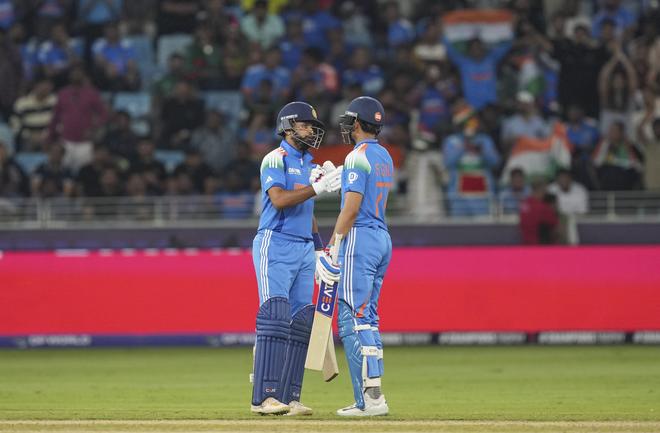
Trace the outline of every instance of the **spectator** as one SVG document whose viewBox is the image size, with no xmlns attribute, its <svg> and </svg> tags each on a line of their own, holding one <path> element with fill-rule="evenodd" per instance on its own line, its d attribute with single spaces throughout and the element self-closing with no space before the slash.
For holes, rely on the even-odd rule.
<svg viewBox="0 0 660 433">
<path fill-rule="evenodd" d="M 201 0 L 163 0 L 158 2 L 157 21 L 158 35 L 181 33 L 192 33 L 196 23 L 196 16 L 201 8 Z"/>
<path fill-rule="evenodd" d="M 268 12 L 268 0 L 256 0 L 252 11 L 242 18 L 241 23 L 241 29 L 247 38 L 251 43 L 258 44 L 265 50 L 273 46 L 285 33 L 284 25 L 282 19 L 277 15 Z"/>
<path fill-rule="evenodd" d="M 334 29 L 341 27 L 339 20 L 330 13 L 320 8 L 318 4 L 318 0 L 305 0 L 302 5 L 303 11 L 303 27 L 306 40 L 310 46 L 315 46 L 322 49 L 328 45 L 327 36 L 328 31 Z"/>
<path fill-rule="evenodd" d="M 47 161 L 38 166 L 32 177 L 32 189 L 33 195 L 44 198 L 59 197 L 69 197 L 73 196 L 74 188 L 73 174 L 63 163 L 65 153 L 64 148 L 59 142 L 54 142 L 49 145 Z"/>
<path fill-rule="evenodd" d="M 132 220 L 145 221 L 152 220 L 154 216 L 154 204 L 147 199 L 147 188 L 143 178 L 138 173 L 133 173 L 128 176 L 126 184 L 126 197 L 121 199 L 122 216 Z"/>
<path fill-rule="evenodd" d="M 502 213 L 505 214 L 518 214 L 520 210 L 520 205 L 531 193 L 530 187 L 527 183 L 524 171 L 520 168 L 514 168 L 510 174 L 510 181 L 509 185 L 501 189 L 499 193 L 499 201 Z"/>
<path fill-rule="evenodd" d="M 213 177 L 213 169 L 205 162 L 204 162 L 200 153 L 196 148 L 188 148 L 185 152 L 185 159 L 174 171 L 174 176 L 176 177 L 181 173 L 185 173 L 190 177 L 195 191 L 200 194 L 205 193 L 207 179 Z"/>
<path fill-rule="evenodd" d="M 593 33 L 594 37 L 599 38 L 603 32 L 603 23 L 610 22 L 614 24 L 617 37 L 622 38 L 629 39 L 634 32 L 636 25 L 636 18 L 633 13 L 624 8 L 621 4 L 621 0 L 603 0 L 601 9 L 594 18 L 593 23 Z"/>
<path fill-rule="evenodd" d="M 415 31 L 413 25 L 406 19 L 401 16 L 399 1 L 388 1 L 385 6 L 385 10 L 384 12 L 387 23 L 387 39 L 388 47 L 392 49 L 400 45 L 412 43 L 415 38 Z"/>
<path fill-rule="evenodd" d="M 293 77 L 294 86 L 298 86 L 305 81 L 311 81 L 324 96 L 328 99 L 333 98 L 339 90 L 339 83 L 337 73 L 334 67 L 329 64 L 324 62 L 322 53 L 317 47 L 309 47 L 304 50 L 300 65 L 294 71 Z"/>
<path fill-rule="evenodd" d="M 134 91 L 139 89 L 140 79 L 136 61 L 136 54 L 131 44 L 128 40 L 120 38 L 119 29 L 117 24 L 112 23 L 105 26 L 105 38 L 98 39 L 93 46 L 95 73 L 96 82 L 101 89 L 109 91 Z"/>
<path fill-rule="evenodd" d="M 271 117 L 275 116 L 277 108 L 282 105 L 282 99 L 275 95 L 272 81 L 268 79 L 263 79 L 256 90 L 251 96 L 250 100 L 244 101 L 247 110 L 251 116 L 257 113 L 264 114 L 270 118 Z"/>
<path fill-rule="evenodd" d="M 76 178 L 77 188 L 80 195 L 88 197 L 100 197 L 103 193 L 101 183 L 101 178 L 105 167 L 112 165 L 112 158 L 108 148 L 103 145 L 96 145 L 94 149 L 92 161 L 81 168 Z"/>
<path fill-rule="evenodd" d="M 275 138 L 272 125 L 269 124 L 270 117 L 268 117 L 263 113 L 255 112 L 248 122 L 248 125 L 243 132 L 242 130 L 241 139 L 247 143 L 253 158 L 260 160 L 273 149 Z"/>
<path fill-rule="evenodd" d="M 338 76 L 343 77 L 346 70 L 347 70 L 354 51 L 357 46 L 351 44 L 344 38 L 344 32 L 342 28 L 330 29 L 327 34 L 329 42 L 329 44 L 326 50 L 327 53 L 325 57 L 326 62 L 333 66 L 337 72 Z"/>
<path fill-rule="evenodd" d="M 370 30 L 370 19 L 364 12 L 365 2 L 361 1 L 358 6 L 354 1 L 349 0 L 341 3 L 339 10 L 343 31 L 346 36 L 346 40 L 349 44 L 359 46 L 372 46 L 372 34 Z"/>
<path fill-rule="evenodd" d="M 168 59 L 168 64 L 166 73 L 152 84 L 152 95 L 154 99 L 153 103 L 155 107 L 159 107 L 163 100 L 171 95 L 176 84 L 185 78 L 185 65 L 183 56 L 177 53 L 173 53 Z"/>
<path fill-rule="evenodd" d="M 251 191 L 241 189 L 243 185 L 243 180 L 239 176 L 237 172 L 233 171 L 225 175 L 224 188 L 215 195 L 215 202 L 219 205 L 222 217 L 228 219 L 243 219 L 250 216 L 254 207 L 255 195 Z"/>
<path fill-rule="evenodd" d="M 206 0 L 205 9 L 197 14 L 198 20 L 204 21 L 214 31 L 214 40 L 222 44 L 227 40 L 230 29 L 239 29 L 239 21 L 235 15 L 231 12 L 230 8 L 225 5 L 225 0 Z"/>
<path fill-rule="evenodd" d="M 640 143 L 643 147 L 644 157 L 644 185 L 647 190 L 657 191 L 660 190 L 660 117 L 654 117 L 655 114 L 652 107 L 647 107 L 647 110 L 637 129 L 637 136 Z"/>
<path fill-rule="evenodd" d="M 566 169 L 562 169 L 558 171 L 556 182 L 551 184 L 548 188 L 548 192 L 554 195 L 557 199 L 558 209 L 561 214 L 569 216 L 576 215 L 582 215 L 588 213 L 589 203 L 589 197 L 587 189 L 579 183 L 574 181 L 570 171 Z"/>
<path fill-rule="evenodd" d="M 131 124 L 132 123 L 130 114 L 127 111 L 121 110 L 115 113 L 113 120 L 100 142 L 108 149 L 109 153 L 120 157 L 127 161 L 135 158 L 138 139 L 137 135 L 133 132 Z"/>
<path fill-rule="evenodd" d="M 556 210 L 552 204 L 552 197 L 548 197 L 546 189 L 546 183 L 542 180 L 538 179 L 532 183 L 532 194 L 523 201 L 520 206 L 520 226 L 522 243 L 526 245 L 552 244 L 557 243 L 559 236 L 559 218 Z"/>
<path fill-rule="evenodd" d="M 23 74 L 23 65 L 21 55 L 18 49 L 7 35 L 6 31 L 0 28 L 0 84 L 0 118 L 8 120 L 12 111 L 15 102 L 19 95 Z"/>
<path fill-rule="evenodd" d="M 593 162 L 597 169 L 599 183 L 600 189 L 608 191 L 628 190 L 637 189 L 640 185 L 642 166 L 638 151 L 626 136 L 625 131 L 625 125 L 619 121 L 614 121 L 610 126 L 607 134 L 595 150 L 593 157 Z"/>
<path fill-rule="evenodd" d="M 192 131 L 203 123 L 204 119 L 204 105 L 203 101 L 196 97 L 192 85 L 186 81 L 180 81 L 175 87 L 172 96 L 164 102 L 160 118 L 162 125 L 162 131 L 160 143 L 162 147 L 172 149 L 183 149 L 189 142 Z"/>
<path fill-rule="evenodd" d="M 506 153 L 510 151 L 517 140 L 522 137 L 529 137 L 539 139 L 544 139 L 550 134 L 551 130 L 546 121 L 539 115 L 535 100 L 533 95 L 525 90 L 517 93 L 516 99 L 517 103 L 517 112 L 512 116 L 505 119 L 501 134 L 502 145 Z"/>
<path fill-rule="evenodd" d="M 28 82 L 33 79 L 38 70 L 39 63 L 38 60 L 38 46 L 37 41 L 28 34 L 24 26 L 21 22 L 16 22 L 9 30 L 9 37 L 15 46 L 19 51 L 22 61 L 23 76 L 22 77 L 23 82 Z"/>
<path fill-rule="evenodd" d="M 630 61 L 624 53 L 618 44 L 613 56 L 603 67 L 599 75 L 599 95 L 601 107 L 600 120 L 602 133 L 608 131 L 611 123 L 615 121 L 620 121 L 626 126 L 628 135 L 632 132 L 628 127 L 630 123 L 633 106 L 633 98 L 638 86 L 636 73 L 634 68 Z"/>
<path fill-rule="evenodd" d="M 75 171 L 90 161 L 92 157 L 92 141 L 98 133 L 98 129 L 103 125 L 107 117 L 107 111 L 98 91 L 89 83 L 84 71 L 80 65 L 76 65 L 70 70 L 70 84 L 59 91 L 55 108 L 49 128 L 49 136 L 51 140 L 58 138 L 64 139 L 65 157 L 63 165 Z"/>
<path fill-rule="evenodd" d="M 13 25 L 16 20 L 17 16 L 13 0 L 0 0 L 0 31 L 7 31 Z"/>
<path fill-rule="evenodd" d="M 165 167 L 162 163 L 155 158 L 155 145 L 151 139 L 147 137 L 143 137 L 138 141 L 137 150 L 137 154 L 135 160 L 131 161 L 129 172 L 141 175 L 146 185 L 147 193 L 151 195 L 159 195 L 163 193 L 167 174 Z"/>
<path fill-rule="evenodd" d="M 305 39 L 302 26 L 302 21 L 299 19 L 293 19 L 286 25 L 286 36 L 280 41 L 279 46 L 282 56 L 282 65 L 291 71 L 293 71 L 300 63 L 303 51 L 307 45 L 307 41 Z"/>
<path fill-rule="evenodd" d="M 259 177 L 259 164 L 251 157 L 249 144 L 243 142 L 238 145 L 236 158 L 229 163 L 225 176 L 234 176 L 238 184 L 232 187 L 240 191 L 250 191 L 254 192 L 259 190 L 260 186 Z"/>
<path fill-rule="evenodd" d="M 31 20 L 30 24 L 35 37 L 39 40 L 45 40 L 50 36 L 53 28 L 58 25 L 62 24 L 67 25 L 72 12 L 73 0 L 40 0 L 35 3 Z"/>
<path fill-rule="evenodd" d="M 22 151 L 43 151 L 47 142 L 48 132 L 48 127 L 50 123 L 57 100 L 56 95 L 51 91 L 53 90 L 51 81 L 44 77 L 36 78 L 31 92 L 17 100 L 14 106 L 14 113 L 11 119 L 11 125 L 15 135 L 18 148 Z"/>
<path fill-rule="evenodd" d="M 384 76 L 379 66 L 371 61 L 371 56 L 369 50 L 365 47 L 358 47 L 353 52 L 351 56 L 351 60 L 349 69 L 345 70 L 343 74 L 342 80 L 344 84 L 360 84 L 363 94 L 375 96 L 381 91 L 384 85 Z"/>
<path fill-rule="evenodd" d="M 572 39 L 560 38 L 554 41 L 552 55 L 559 61 L 560 65 L 558 95 L 560 106 L 565 107 L 573 105 L 584 107 L 586 114 L 591 117 L 599 116 L 598 91 L 598 75 L 609 56 L 606 48 L 597 46 L 589 36 L 589 27 L 583 24 L 579 24 L 575 26 Z"/>
<path fill-rule="evenodd" d="M 205 126 L 199 128 L 194 131 L 191 140 L 191 146 L 200 152 L 205 162 L 209 164 L 216 173 L 222 173 L 225 169 L 230 161 L 234 159 L 236 153 L 234 143 L 234 138 L 230 130 L 227 129 L 226 120 L 223 114 L 218 111 L 212 110 L 207 113 Z"/>
<path fill-rule="evenodd" d="M 22 196 L 25 197 L 29 196 L 30 192 L 29 182 L 27 177 L 21 168 L 9 154 L 6 143 L 0 140 L 0 196 L 5 198 Z"/>
<path fill-rule="evenodd" d="M 441 41 L 442 30 L 440 24 L 434 20 L 428 23 L 422 34 L 420 40 L 414 45 L 414 56 L 418 62 L 438 62 L 446 60 L 446 50 L 444 45 Z"/>
<path fill-rule="evenodd" d="M 120 20 L 123 0 L 76 0 L 77 6 L 77 28 L 79 28 L 85 39 L 85 46 L 87 50 L 85 57 L 85 62 L 91 65 L 92 55 L 91 51 L 94 41 L 102 36 L 106 25 Z"/>
<path fill-rule="evenodd" d="M 204 90 L 212 90 L 222 88 L 222 58 L 221 47 L 213 40 L 213 32 L 209 25 L 205 23 L 201 23 L 195 30 L 195 39 L 193 43 L 186 48 L 185 54 L 186 74 L 188 78 L 198 83 L 199 87 Z"/>
<path fill-rule="evenodd" d="M 240 33 L 238 26 L 233 26 L 227 33 L 227 40 L 224 46 L 223 71 L 224 70 L 223 89 L 234 90 L 239 90 L 242 82 L 244 73 L 247 63 L 247 50 L 245 42 Z"/>
<path fill-rule="evenodd" d="M 572 104 L 568 109 L 567 137 L 572 147 L 572 172 L 578 182 L 593 190 L 598 184 L 593 167 L 591 156 L 600 138 L 600 134 L 594 119 L 586 118 L 583 108 Z"/>
<path fill-rule="evenodd" d="M 66 84 L 69 72 L 69 68 L 75 63 L 79 62 L 84 58 L 83 45 L 80 41 L 71 39 L 63 22 L 54 25 L 51 31 L 49 40 L 41 44 L 38 51 L 37 57 L 39 65 L 43 70 L 47 77 L 52 79 L 57 90 Z"/>
<path fill-rule="evenodd" d="M 283 100 L 288 99 L 291 91 L 291 75 L 289 71 L 281 65 L 281 54 L 278 48 L 274 48 L 265 53 L 264 63 L 254 65 L 247 69 L 241 84 L 241 91 L 247 103 L 251 101 L 258 86 L 265 79 L 269 80 L 273 83 L 274 97 Z"/>
<path fill-rule="evenodd" d="M 454 123 L 461 131 L 444 138 L 443 147 L 443 161 L 449 172 L 450 177 L 447 192 L 451 216 L 477 216 L 490 214 L 490 200 L 494 198 L 495 184 L 493 177 L 493 172 L 498 166 L 500 162 L 500 157 L 491 138 L 484 134 L 478 132 L 479 122 L 470 107 L 464 107 L 458 111 L 454 117 Z"/>
<path fill-rule="evenodd" d="M 148 35 L 149 39 L 153 38 L 156 32 L 155 23 L 155 14 L 157 7 L 157 0 L 141 0 L 139 1 L 126 1 L 123 3 L 122 18 L 120 25 L 120 32 L 124 35 Z"/>
<path fill-rule="evenodd" d="M 464 97 L 471 106 L 478 110 L 489 103 L 497 103 L 497 66 L 499 62 L 507 53 L 511 46 L 511 42 L 504 42 L 488 51 L 480 38 L 474 38 L 468 42 L 467 55 L 460 53 L 446 38 L 444 42 L 448 57 L 457 67 L 460 73 Z"/>
</svg>

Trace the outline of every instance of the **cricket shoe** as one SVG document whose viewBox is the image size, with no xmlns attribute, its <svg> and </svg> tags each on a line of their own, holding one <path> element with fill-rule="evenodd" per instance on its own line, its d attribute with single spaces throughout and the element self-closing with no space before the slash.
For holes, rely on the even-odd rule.
<svg viewBox="0 0 660 433">
<path fill-rule="evenodd" d="M 257 406 L 251 405 L 251 412 L 256 414 L 267 415 L 271 414 L 275 415 L 279 415 L 283 414 L 288 413 L 290 409 L 288 405 L 282 403 L 276 399 L 272 397 L 267 397 L 261 404 Z"/>
<path fill-rule="evenodd" d="M 366 393 L 364 394 L 365 408 L 361 410 L 356 404 L 337 410 L 337 415 L 342 416 L 380 416 L 387 415 L 389 411 L 384 395 L 380 395 L 377 399 L 370 398 Z"/>
<path fill-rule="evenodd" d="M 293 400 L 289 404 L 289 412 L 285 415 L 290 416 L 301 416 L 312 415 L 313 411 L 312 409 L 304 405 L 298 401 Z"/>
</svg>

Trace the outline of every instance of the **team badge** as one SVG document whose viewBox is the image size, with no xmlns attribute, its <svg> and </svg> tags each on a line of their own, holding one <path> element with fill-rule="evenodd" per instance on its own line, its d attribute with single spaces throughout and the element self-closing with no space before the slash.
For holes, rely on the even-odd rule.
<svg viewBox="0 0 660 433">
<path fill-rule="evenodd" d="M 317 114 L 314 108 L 311 109 L 312 116 L 316 119 L 318 118 L 317 115 Z"/>
<path fill-rule="evenodd" d="M 374 117 L 376 121 L 380 122 L 382 118 L 382 116 L 380 112 L 375 112 Z"/>
</svg>

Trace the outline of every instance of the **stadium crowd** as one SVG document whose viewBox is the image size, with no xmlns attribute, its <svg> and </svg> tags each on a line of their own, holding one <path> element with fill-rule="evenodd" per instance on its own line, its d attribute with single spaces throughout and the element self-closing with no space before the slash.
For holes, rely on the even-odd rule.
<svg viewBox="0 0 660 433">
<path fill-rule="evenodd" d="M 587 212 L 589 190 L 660 189 L 660 13 L 657 2 L 644 0 L 413 0 L 409 1 L 351 0 L 0 0 L 0 197 L 141 197 L 153 195 L 214 195 L 229 207 L 248 206 L 258 188 L 259 160 L 280 141 L 274 134 L 275 113 L 285 103 L 296 98 L 311 103 L 328 127 L 324 147 L 340 144 L 336 121 L 350 100 L 362 93 L 380 98 L 386 110 L 386 123 L 380 140 L 402 153 L 397 190 L 407 198 L 411 215 L 423 220 L 444 215 L 475 216 L 491 213 L 494 201 L 503 212 L 578 214 Z"/>
</svg>

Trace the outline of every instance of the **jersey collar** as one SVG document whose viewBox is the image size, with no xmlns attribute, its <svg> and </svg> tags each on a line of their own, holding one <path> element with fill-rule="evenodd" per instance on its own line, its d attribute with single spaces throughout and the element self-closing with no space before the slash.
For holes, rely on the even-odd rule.
<svg viewBox="0 0 660 433">
<path fill-rule="evenodd" d="M 361 141 L 355 144 L 354 149 L 358 148 L 358 147 L 364 143 L 376 144 L 378 143 L 378 139 L 376 138 L 370 138 Z"/>
<path fill-rule="evenodd" d="M 305 151 L 301 151 L 296 148 L 288 143 L 287 141 L 283 139 L 280 144 L 281 147 L 285 149 L 288 155 L 294 158 L 310 160 L 314 158 L 309 152 Z"/>
</svg>

